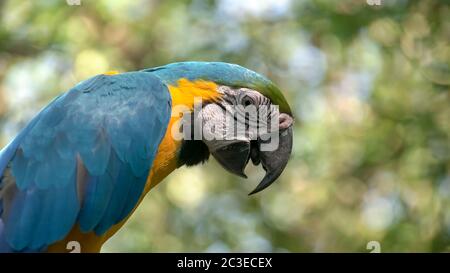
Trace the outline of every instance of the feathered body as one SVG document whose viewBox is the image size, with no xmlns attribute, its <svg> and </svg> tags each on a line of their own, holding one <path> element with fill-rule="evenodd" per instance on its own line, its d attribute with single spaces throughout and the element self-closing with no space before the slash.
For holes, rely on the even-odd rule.
<svg viewBox="0 0 450 273">
<path fill-rule="evenodd" d="M 183 157 L 181 141 L 174 140 L 169 129 L 181 116 L 170 114 L 174 106 L 181 105 L 193 108 L 195 97 L 200 97 L 205 101 L 218 100 L 221 94 L 217 92 L 217 85 L 253 87 L 269 94 L 276 92 L 274 85 L 268 80 L 256 73 L 236 65 L 221 63 L 187 62 L 122 74 L 110 73 L 96 76 L 80 83 L 70 90 L 58 97 L 40 112 L 18 135 L 15 139 L 0 152 L 0 252 L 22 251 L 26 252 L 49 251 L 65 252 L 68 241 L 78 241 L 85 252 L 98 252 L 103 243 L 123 225 L 148 191 L 156 185 L 175 169 L 190 160 Z M 272 94 L 274 100 L 284 107 L 288 107 L 283 97 Z"/>
</svg>

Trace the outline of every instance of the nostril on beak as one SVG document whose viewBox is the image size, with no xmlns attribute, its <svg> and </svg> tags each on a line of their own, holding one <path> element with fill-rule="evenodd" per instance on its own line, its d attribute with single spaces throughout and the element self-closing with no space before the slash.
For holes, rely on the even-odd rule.
<svg viewBox="0 0 450 273">
<path fill-rule="evenodd" d="M 282 112 L 279 116 L 279 128 L 280 130 L 288 128 L 293 124 L 293 118 L 287 114 L 283 113 Z"/>
</svg>

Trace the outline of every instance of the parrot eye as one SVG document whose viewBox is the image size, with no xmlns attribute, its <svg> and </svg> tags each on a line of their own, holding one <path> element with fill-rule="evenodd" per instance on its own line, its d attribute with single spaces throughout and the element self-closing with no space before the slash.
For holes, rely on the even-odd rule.
<svg viewBox="0 0 450 273">
<path fill-rule="evenodd" d="M 241 104 L 244 106 L 248 106 L 254 104 L 254 102 L 252 98 L 248 96 L 246 96 L 242 98 Z"/>
</svg>

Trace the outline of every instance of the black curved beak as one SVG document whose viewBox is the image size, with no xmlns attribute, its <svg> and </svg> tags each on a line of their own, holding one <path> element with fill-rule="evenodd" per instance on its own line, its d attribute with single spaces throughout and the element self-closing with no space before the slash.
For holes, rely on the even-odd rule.
<svg viewBox="0 0 450 273">
<path fill-rule="evenodd" d="M 287 164 L 292 150 L 293 137 L 292 126 L 278 132 L 279 139 L 275 148 L 265 151 L 264 146 L 274 141 L 271 137 L 266 140 L 251 141 L 253 142 L 243 141 L 234 142 L 211 153 L 224 168 L 232 173 L 242 177 L 247 178 L 244 172 L 245 168 L 250 158 L 255 165 L 261 163 L 266 173 L 263 179 L 253 191 L 248 195 L 251 195 L 261 191 L 269 186 L 280 176 Z"/>
<path fill-rule="evenodd" d="M 240 141 L 236 142 L 233 142 L 211 153 L 217 161 L 227 170 L 232 173 L 244 178 L 248 178 L 247 177 L 244 172 L 244 170 L 248 162 L 249 157 L 250 153 L 250 142 L 244 141 Z"/>
<path fill-rule="evenodd" d="M 276 149 L 272 151 L 263 151 L 260 147 L 259 158 L 264 169 L 266 173 L 263 179 L 253 191 L 249 195 L 257 193 L 263 190 L 272 184 L 282 173 L 288 162 L 292 150 L 293 136 L 292 126 L 279 132 L 279 141 Z M 267 141 L 261 141 L 260 146 L 262 148 L 262 143 L 266 142 L 271 141 L 270 139 Z M 253 159 L 252 157 L 253 162 L 255 162 Z"/>
</svg>

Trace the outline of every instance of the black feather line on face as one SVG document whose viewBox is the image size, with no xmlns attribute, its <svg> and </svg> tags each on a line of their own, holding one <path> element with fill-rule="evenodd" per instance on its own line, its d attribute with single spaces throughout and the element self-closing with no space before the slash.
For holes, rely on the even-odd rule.
<svg viewBox="0 0 450 273">
<path fill-rule="evenodd" d="M 191 128 L 192 135 L 190 140 L 182 139 L 181 147 L 178 156 L 178 168 L 184 165 L 188 166 L 194 166 L 199 164 L 203 164 L 209 159 L 210 153 L 208 148 L 206 144 L 201 140 L 194 140 L 194 127 Z M 204 101 L 202 106 L 205 106 L 211 103 L 215 103 L 212 101 Z M 192 121 L 191 119 L 191 124 L 193 124 L 195 116 L 191 115 Z M 218 105 L 223 106 L 219 102 Z"/>
<path fill-rule="evenodd" d="M 205 163 L 209 158 L 210 154 L 209 150 L 207 146 L 203 141 L 199 140 L 183 140 L 181 146 L 178 162 L 178 166 L 186 165 L 187 166 L 192 166 L 196 165 L 200 163 Z"/>
</svg>

